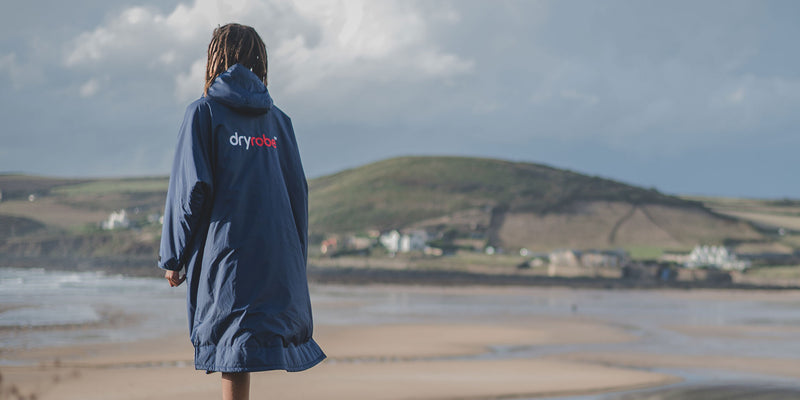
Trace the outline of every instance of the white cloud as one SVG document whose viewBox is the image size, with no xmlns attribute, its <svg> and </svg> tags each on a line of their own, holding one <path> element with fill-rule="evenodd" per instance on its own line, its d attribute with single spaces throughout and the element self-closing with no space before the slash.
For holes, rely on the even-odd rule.
<svg viewBox="0 0 800 400">
<path fill-rule="evenodd" d="M 176 52 L 173 50 L 169 50 L 159 56 L 158 59 L 163 65 L 167 65 L 167 66 L 172 64 L 176 61 L 177 57 Z"/>
<path fill-rule="evenodd" d="M 205 59 L 197 59 L 192 65 L 190 69 L 187 73 L 179 73 L 175 79 L 175 97 L 185 103 L 189 102 L 201 96 L 205 77 Z"/>
<path fill-rule="evenodd" d="M 17 142 L 13 135 L 0 133 L 0 169 L 18 169 L 80 173 L 103 169 L 96 160 L 130 159 L 130 149 L 114 146 L 115 140 L 99 141 L 99 136 L 136 134 L 152 156 L 119 167 L 133 172 L 162 173 L 170 167 L 172 136 L 184 105 L 201 94 L 206 50 L 213 28 L 232 20 L 254 26 L 265 40 L 270 56 L 270 87 L 277 104 L 293 116 L 311 176 L 390 155 L 420 152 L 509 156 L 592 169 L 590 162 L 600 162 L 609 150 L 643 160 L 658 160 L 664 153 L 687 154 L 728 145 L 729 160 L 714 160 L 721 172 L 739 167 L 756 147 L 778 153 L 797 147 L 800 98 L 800 57 L 788 51 L 796 25 L 784 16 L 797 14 L 797 6 L 715 1 L 673 5 L 649 2 L 604 1 L 481 2 L 406 0 L 357 1 L 275 0 L 136 0 L 99 2 L 93 5 L 20 2 L 2 25 L 6 39 L 0 51 L 0 83 L 6 87 L 2 117 L 11 132 L 23 129 L 61 141 L 63 129 L 81 155 L 69 161 Z M 81 97 L 83 101 L 54 103 L 50 118 L 31 118 L 45 98 Z M 491 131 L 492 142 L 477 146 L 466 139 L 483 137 Z M 628 170 L 641 173 L 641 164 L 631 162 Z M 774 164 L 770 169 L 792 171 L 788 161 L 784 167 Z M 65 129 L 63 115 L 74 121 Z"/>
<path fill-rule="evenodd" d="M 310 91 L 330 81 L 344 79 L 366 84 L 370 82 L 416 81 L 434 78 L 444 78 L 461 75 L 472 71 L 474 63 L 439 49 L 428 37 L 428 29 L 425 18 L 410 3 L 392 2 L 345 2 L 345 8 L 338 3 L 297 1 L 296 5 L 299 12 L 319 29 L 319 43 L 311 43 L 307 37 L 298 35 L 280 44 L 273 53 L 276 59 L 283 60 L 280 71 L 288 80 L 287 91 L 292 92 L 303 92 Z"/>
<path fill-rule="evenodd" d="M 211 1 L 198 0 L 192 9 L 181 3 L 168 15 L 161 14 L 157 9 L 137 6 L 128 8 L 91 31 L 83 32 L 68 43 L 65 49 L 64 64 L 69 67 L 85 67 L 95 65 L 99 62 L 116 64 L 134 62 L 138 68 L 144 60 L 171 58 L 177 57 L 176 51 L 184 52 L 195 50 L 187 46 L 200 44 L 209 36 L 214 23 L 206 9 Z M 156 67 L 150 63 L 151 69 Z"/>
<path fill-rule="evenodd" d="M 221 3 L 213 0 L 197 0 L 190 4 L 180 4 L 168 14 L 147 7 L 131 7 L 110 18 L 103 24 L 74 38 L 65 49 L 64 65 L 71 68 L 111 68 L 121 75 L 141 74 L 142 69 L 171 74 L 177 98 L 184 100 L 192 87 L 202 84 L 202 78 L 197 82 L 198 58 L 203 58 L 213 28 L 228 21 L 237 21 L 254 26 L 266 41 L 270 55 L 270 76 L 279 75 L 282 89 L 293 93 L 314 91 L 332 80 L 352 86 L 365 86 L 370 82 L 421 81 L 428 79 L 443 79 L 471 72 L 474 63 L 442 50 L 429 38 L 425 17 L 412 3 L 397 1 L 374 2 L 358 1 L 250 1 L 244 0 Z M 457 21 L 457 15 L 450 15 L 450 20 Z"/>
<path fill-rule="evenodd" d="M 99 81 L 95 78 L 93 78 L 83 84 L 79 89 L 79 93 L 81 97 L 90 97 L 97 93 L 100 86 Z"/>
<path fill-rule="evenodd" d="M 42 81 L 41 69 L 35 66 L 25 64 L 17 58 L 17 54 L 13 52 L 0 55 L 0 74 L 6 77 L 9 81 L 13 89 L 18 89 L 29 83 Z"/>
<path fill-rule="evenodd" d="M 731 93 L 729 95 L 727 99 L 730 103 L 735 103 L 733 104 L 741 103 L 745 98 L 745 89 L 740 87 Z"/>
</svg>

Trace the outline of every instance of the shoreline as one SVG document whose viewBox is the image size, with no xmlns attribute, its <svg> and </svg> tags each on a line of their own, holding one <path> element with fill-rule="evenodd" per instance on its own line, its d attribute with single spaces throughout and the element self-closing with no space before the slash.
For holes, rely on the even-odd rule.
<svg viewBox="0 0 800 400">
<path fill-rule="evenodd" d="M 700 289 L 758 290 L 800 290 L 800 286 L 791 286 L 736 283 L 693 282 L 685 281 L 661 282 L 619 278 L 591 277 L 552 277 L 520 274 L 498 273 L 486 273 L 465 271 L 409 269 L 405 270 L 382 268 L 332 267 L 316 267 L 311 264 L 308 268 L 308 277 L 310 282 L 325 284 L 349 284 L 353 285 L 372 284 L 443 286 L 542 287 L 557 287 L 583 289 L 634 289 L 641 290 L 650 289 L 654 290 L 671 289 L 683 290 Z"/>
<path fill-rule="evenodd" d="M 617 289 L 662 290 L 666 289 L 687 290 L 699 289 L 800 291 L 800 285 L 757 284 L 747 283 L 726 283 L 699 281 L 680 281 L 662 282 L 646 280 L 600 277 L 552 277 L 522 273 L 494 272 L 485 272 L 445 269 L 407 269 L 372 267 L 322 267 L 314 265 L 314 260 L 310 260 L 307 270 L 309 283 L 326 284 L 358 285 L 375 284 L 437 286 L 542 287 L 560 287 L 582 289 Z M 0 257 L 0 267 L 17 268 L 40 268 L 53 271 L 98 272 L 135 277 L 145 277 L 162 278 L 163 274 L 151 259 L 107 258 L 15 257 L 4 255 Z"/>
</svg>

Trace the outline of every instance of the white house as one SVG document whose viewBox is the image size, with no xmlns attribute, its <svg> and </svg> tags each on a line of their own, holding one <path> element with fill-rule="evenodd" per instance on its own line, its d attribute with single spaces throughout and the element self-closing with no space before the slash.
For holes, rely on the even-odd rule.
<svg viewBox="0 0 800 400">
<path fill-rule="evenodd" d="M 393 230 L 389 232 L 380 236 L 378 241 L 391 253 L 397 253 L 399 250 L 400 234 L 397 230 Z"/>
<path fill-rule="evenodd" d="M 704 245 L 702 246 L 696 246 L 688 256 L 688 260 L 684 265 L 688 268 L 696 268 L 704 266 L 710 266 L 725 270 L 737 270 L 741 271 L 750 266 L 750 262 L 745 260 L 739 260 L 736 255 L 723 246 L 712 246 Z"/>
<path fill-rule="evenodd" d="M 402 233 L 397 230 L 393 230 L 379 237 L 379 242 L 391 253 L 396 253 L 401 252 L 406 253 L 412 251 L 423 251 L 429 238 L 427 232 L 420 230 L 415 230 Z"/>
<path fill-rule="evenodd" d="M 112 212 L 107 220 L 102 222 L 101 225 L 102 229 L 108 230 L 129 228 L 130 224 L 130 220 L 128 218 L 125 210 L 121 210 L 118 212 Z"/>
</svg>

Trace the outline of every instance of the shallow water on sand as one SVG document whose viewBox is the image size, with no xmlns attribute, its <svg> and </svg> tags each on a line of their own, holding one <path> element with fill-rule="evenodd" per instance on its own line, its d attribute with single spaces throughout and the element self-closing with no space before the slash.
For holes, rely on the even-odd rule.
<svg viewBox="0 0 800 400">
<path fill-rule="evenodd" d="M 548 398 L 520 399 L 521 400 L 725 400 L 736 399 L 759 400 L 796 399 L 800 398 L 800 387 L 795 379 L 750 373 L 739 373 L 732 371 L 719 371 L 704 369 L 680 369 L 658 368 L 649 370 L 683 378 L 682 382 L 661 387 L 627 391 L 623 393 L 605 393 L 580 396 L 564 396 Z"/>
<path fill-rule="evenodd" d="M 0 268 L 0 348 L 24 349 L 44 347 L 134 340 L 161 335 L 186 328 L 185 305 L 185 290 L 171 290 L 162 280 L 156 279 L 127 277 L 97 272 L 46 271 L 42 269 L 26 269 Z"/>
<path fill-rule="evenodd" d="M 557 345 L 505 348 L 498 346 L 494 351 L 504 357 L 527 357 L 566 352 L 620 350 L 669 354 L 738 356 L 776 358 L 800 358 L 800 340 L 796 340 L 798 331 L 771 328 L 800 328 L 800 296 L 796 293 L 784 301 L 774 301 L 780 294 L 764 296 L 762 292 L 731 292 L 722 296 L 695 296 L 676 291 L 632 290 L 598 290 L 551 288 L 469 289 L 396 287 L 390 286 L 372 287 L 327 286 L 314 289 L 315 315 L 317 323 L 342 325 L 399 322 L 423 322 L 494 321 L 500 324 L 510 320 L 536 322 L 538 317 L 579 317 L 602 321 L 623 329 L 639 338 L 636 342 L 612 344 Z M 726 327 L 755 327 L 763 329 L 748 336 L 734 335 L 727 337 L 700 338 L 665 328 L 673 326 L 700 326 L 725 331 Z"/>
<path fill-rule="evenodd" d="M 589 319 L 617 327 L 636 337 L 634 342 L 527 346 L 494 346 L 484 354 L 463 357 L 485 359 L 534 358 L 552 354 L 601 352 L 704 356 L 728 356 L 791 359 L 800 358 L 800 293 L 784 292 L 641 290 L 576 290 L 565 288 L 445 288 L 402 286 L 374 286 L 312 285 L 311 290 L 316 325 L 350 325 L 396 323 L 440 323 L 477 322 L 503 324 L 518 322 L 534 324 L 552 317 Z M 185 286 L 170 289 L 163 279 L 125 277 L 97 272 L 72 272 L 0 268 L 0 349 L 24 349 L 53 346 L 138 340 L 166 334 L 188 333 L 185 311 Z M 681 377 L 686 382 L 673 387 L 682 390 L 698 385 L 729 385 L 746 383 L 752 386 L 793 386 L 793 382 L 778 377 L 721 371 L 681 369 L 652 369 Z M 714 334 L 693 335 L 676 328 L 689 326 L 712 330 Z M 613 395 L 576 396 L 573 400 L 616 399 Z M 0 352 L 0 365 L 11 363 Z M 741 327 L 754 330 L 741 334 Z M 739 333 L 726 335 L 728 329 Z"/>
<path fill-rule="evenodd" d="M 476 359 L 535 358 L 548 355 L 603 352 L 664 355 L 752 357 L 774 359 L 800 359 L 800 345 L 795 328 L 800 327 L 800 292 L 759 292 L 620 290 L 576 290 L 560 288 L 517 288 L 495 289 L 468 288 L 360 287 L 342 287 L 328 286 L 315 290 L 317 320 L 324 324 L 342 324 L 485 321 L 501 324 L 511 321 L 535 323 L 543 317 L 572 317 L 599 321 L 620 328 L 636 337 L 634 342 L 614 343 L 563 344 L 534 346 L 492 346 L 490 351 L 484 354 L 455 358 Z M 764 374 L 697 368 L 647 368 L 646 370 L 681 377 L 683 382 L 663 388 L 570 397 L 557 397 L 552 400 L 717 399 L 739 398 L 758 399 L 800 398 L 800 384 L 794 379 Z M 713 330 L 713 335 L 689 335 L 671 327 L 701 327 Z M 743 335 L 739 333 L 742 327 L 756 329 Z M 335 304 L 344 305 L 340 311 L 335 309 Z"/>
</svg>

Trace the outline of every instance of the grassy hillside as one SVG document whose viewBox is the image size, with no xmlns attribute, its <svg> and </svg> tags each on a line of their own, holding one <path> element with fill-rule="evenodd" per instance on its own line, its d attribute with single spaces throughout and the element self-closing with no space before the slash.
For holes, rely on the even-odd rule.
<svg viewBox="0 0 800 400">
<path fill-rule="evenodd" d="M 332 232 L 370 228 L 383 229 L 409 226 L 418 221 L 472 208 L 485 208 L 515 212 L 528 212 L 543 214 L 562 212 L 579 201 L 616 201 L 634 204 L 659 204 L 683 207 L 703 208 L 700 203 L 664 195 L 654 190 L 647 190 L 606 179 L 584 175 L 537 164 L 512 162 L 490 159 L 459 157 L 403 157 L 382 161 L 310 181 L 311 224 L 318 230 Z"/>
<path fill-rule="evenodd" d="M 716 213 L 749 222 L 766 235 L 775 239 L 769 247 L 760 246 L 765 251 L 780 252 L 789 252 L 793 249 L 800 249 L 800 200 L 780 199 L 782 200 L 709 197 L 686 197 L 686 199 L 703 202 L 707 207 Z"/>
<path fill-rule="evenodd" d="M 750 221 L 766 229 L 778 229 L 782 228 L 786 231 L 796 231 L 800 234 L 800 200 L 791 200 L 787 199 L 781 200 L 710 197 L 692 197 L 686 196 L 685 199 L 701 202 L 714 211 L 720 214 L 724 214 L 736 218 Z"/>
<path fill-rule="evenodd" d="M 545 251 L 561 247 L 586 248 L 654 248 L 687 249 L 697 244 L 724 244 L 759 243 L 766 239 L 749 224 L 711 211 L 699 201 L 683 199 L 611 180 L 536 164 L 463 157 L 401 157 L 378 162 L 311 181 L 311 225 L 316 232 L 341 232 L 376 229 L 419 227 L 452 232 L 463 237 L 478 237 L 495 246 Z"/>
<path fill-rule="evenodd" d="M 0 189 L 3 193 L 3 200 L 0 204 L 0 215 L 28 218 L 39 222 L 49 227 L 70 230 L 80 230 L 86 227 L 95 227 L 113 211 L 127 209 L 129 213 L 137 210 L 143 219 L 148 213 L 158 213 L 163 211 L 168 179 L 163 177 L 124 178 L 108 179 L 56 179 L 19 175 L 0 175 Z M 35 202 L 28 201 L 31 194 L 35 196 Z"/>
<path fill-rule="evenodd" d="M 156 256 L 160 226 L 146 220 L 149 214 L 163 212 L 168 178 L 75 179 L 58 179 L 20 175 L 0 175 L 0 190 L 3 194 L 3 200 L 0 204 L 0 256 L 11 257 L 55 257 L 59 260 L 90 257 L 122 258 L 129 261 L 141 259 L 143 263 L 153 264 Z M 111 212 L 122 209 L 127 211 L 136 228 L 132 230 L 104 231 L 100 229 L 100 222 L 106 219 Z M 33 201 L 28 200 L 30 195 L 34 196 Z"/>
<path fill-rule="evenodd" d="M 15 174 L 8 174 L 4 175 L 0 174 L 0 190 L 5 201 L 14 200 L 27 200 L 28 196 L 32 194 L 36 196 L 47 195 L 52 190 L 60 186 L 80 184 L 88 180 L 52 178 Z"/>
<path fill-rule="evenodd" d="M 684 199 L 606 179 L 535 164 L 465 157 L 403 157 L 390 159 L 310 180 L 310 229 L 317 234 L 356 232 L 368 229 L 423 228 L 450 234 L 456 242 L 479 246 L 484 243 L 510 248 L 526 247 L 532 250 L 546 250 L 560 247 L 593 248 L 625 247 L 629 250 L 657 254 L 662 248 L 685 249 L 699 243 L 774 248 L 784 251 L 800 247 L 797 231 L 789 230 L 785 236 L 777 237 L 755 224 L 768 220 L 793 229 L 800 205 L 777 202 L 745 207 L 734 200 Z M 139 257 L 150 262 L 157 250 L 160 226 L 146 217 L 163 211 L 168 180 L 165 176 L 119 179 L 56 179 L 16 175 L 0 175 L 0 189 L 4 197 L 0 205 L 0 255 L 75 257 Z M 125 208 L 136 229 L 121 231 L 102 231 L 99 226 L 109 212 Z M 29 194 L 35 195 L 35 202 L 28 201 Z"/>
</svg>

